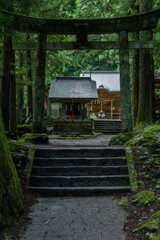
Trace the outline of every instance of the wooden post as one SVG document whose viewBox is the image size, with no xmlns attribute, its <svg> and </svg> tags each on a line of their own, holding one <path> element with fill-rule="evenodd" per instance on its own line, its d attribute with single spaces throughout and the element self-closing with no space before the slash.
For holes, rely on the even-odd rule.
<svg viewBox="0 0 160 240">
<path fill-rule="evenodd" d="M 122 132 L 132 131 L 132 123 L 131 106 L 131 102 L 130 83 L 130 74 L 129 59 L 128 40 L 128 32 L 124 31 L 123 31 L 119 33 L 120 48 L 119 52 L 120 64 L 120 79 L 121 97 L 121 124 Z"/>
<path fill-rule="evenodd" d="M 44 96 L 45 78 L 45 67 L 46 49 L 46 34 L 39 33 L 38 38 L 37 60 L 37 65 L 36 74 L 33 91 L 34 102 L 33 115 L 33 133 L 41 133 L 43 132 L 44 116 Z"/>
<path fill-rule="evenodd" d="M 10 130 L 11 132 L 15 132 L 17 131 L 17 127 L 16 110 L 16 87 L 15 70 L 15 51 L 12 50 L 12 59 L 11 70 L 12 70 L 11 74 L 10 91 Z"/>
<path fill-rule="evenodd" d="M 111 119 L 113 119 L 113 100 L 111 100 Z"/>
</svg>

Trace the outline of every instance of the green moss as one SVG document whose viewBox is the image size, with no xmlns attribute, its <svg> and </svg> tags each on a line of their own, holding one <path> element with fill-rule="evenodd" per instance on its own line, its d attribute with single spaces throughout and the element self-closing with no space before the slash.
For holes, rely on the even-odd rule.
<svg viewBox="0 0 160 240">
<path fill-rule="evenodd" d="M 25 169 L 26 173 L 26 181 L 27 181 L 26 185 L 28 188 L 30 176 L 33 164 L 34 159 L 35 149 L 29 149 L 28 154 L 29 161 L 28 162 L 26 165 Z"/>
<path fill-rule="evenodd" d="M 18 133 L 19 132 L 26 133 L 31 133 L 32 131 L 32 125 L 30 124 L 31 125 L 23 124 L 22 125 L 18 125 L 17 128 Z"/>
<path fill-rule="evenodd" d="M 122 145 L 126 143 L 128 140 L 129 142 L 129 139 L 133 138 L 134 134 L 131 132 L 127 132 L 125 133 L 121 133 L 116 136 L 115 136 L 112 138 L 111 139 L 109 143 L 109 145 Z"/>
<path fill-rule="evenodd" d="M 140 133 L 138 134 L 126 143 L 126 146 L 132 145 L 133 146 L 137 145 L 139 146 L 151 148 L 149 147 L 155 147 L 156 144 L 158 144 L 158 146 L 160 146 L 159 143 L 157 143 L 157 140 L 158 138 L 155 133 L 158 132 L 160 132 L 160 124 L 156 124 L 154 125 L 149 127 L 145 129 Z"/>
<path fill-rule="evenodd" d="M 30 133 L 22 135 L 22 140 L 23 138 L 26 142 L 37 143 L 48 143 L 48 141 L 49 139 L 47 134 L 43 133 L 44 134 L 38 133 L 31 133 L 29 134 Z"/>
<path fill-rule="evenodd" d="M 132 151 L 130 147 L 129 147 L 125 148 L 125 149 L 127 160 L 129 174 L 130 186 L 132 192 L 137 191 L 138 187 L 137 180 L 137 173 L 134 166 L 134 163 Z"/>
<path fill-rule="evenodd" d="M 9 225 L 18 218 L 23 209 L 23 196 L 18 177 L 17 172 L 10 153 L 9 147 L 5 133 L 4 128 L 4 126 L 2 122 L 2 115 L 0 110 L 0 226 L 4 226 Z"/>
<path fill-rule="evenodd" d="M 150 239 L 153 240 L 160 240 L 160 235 L 152 234 L 151 236 L 150 234 Z"/>
<path fill-rule="evenodd" d="M 129 202 L 127 197 L 122 197 L 117 203 L 117 205 L 123 208 L 127 208 L 129 206 Z"/>
<path fill-rule="evenodd" d="M 138 193 L 134 196 L 134 201 L 138 203 L 139 205 L 144 204 L 151 203 L 155 201 L 155 196 L 154 192 L 150 191 L 142 191 Z"/>
<path fill-rule="evenodd" d="M 155 213 L 150 217 L 153 219 L 160 219 L 160 211 L 159 211 Z"/>
<path fill-rule="evenodd" d="M 138 183 L 139 184 L 141 188 L 145 189 L 145 185 L 143 180 L 139 180 Z"/>
<path fill-rule="evenodd" d="M 152 231 L 157 230 L 159 229 L 159 225 L 157 221 L 155 220 L 151 221 L 150 221 L 146 223 L 141 225 L 139 228 L 140 230 L 145 229 Z"/>
</svg>

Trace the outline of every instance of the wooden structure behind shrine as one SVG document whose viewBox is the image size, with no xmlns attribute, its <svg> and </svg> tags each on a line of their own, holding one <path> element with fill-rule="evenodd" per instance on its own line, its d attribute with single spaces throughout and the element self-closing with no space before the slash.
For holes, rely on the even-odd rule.
<svg viewBox="0 0 160 240">
<path fill-rule="evenodd" d="M 29 33 L 35 33 L 38 35 L 37 42 L 32 43 L 30 42 L 13 44 L 13 50 L 33 50 L 37 51 L 37 64 L 36 75 L 34 83 L 35 86 L 34 91 L 34 100 L 33 123 L 33 132 L 43 132 L 44 112 L 44 94 L 45 72 L 45 66 L 46 50 L 70 50 L 77 49 L 82 50 L 86 49 L 95 50 L 99 49 L 103 50 L 112 49 L 119 49 L 120 69 L 121 104 L 121 119 L 122 131 L 132 131 L 132 125 L 131 103 L 130 84 L 130 77 L 129 54 L 129 49 L 153 49 L 153 41 L 128 41 L 128 32 L 136 32 L 154 29 L 156 28 L 160 15 L 160 9 L 131 16 L 117 18 L 101 19 L 49 19 L 28 17 L 8 12 L 4 12 L 4 15 L 11 17 L 12 23 L 8 28 L 14 31 Z M 88 34 L 110 34 L 115 33 L 119 35 L 119 40 L 115 42 L 88 42 Z M 47 43 L 47 34 L 58 35 L 76 35 L 76 42 L 69 42 Z M 9 100 L 10 92 L 10 88 L 5 87 L 11 85 L 9 83 L 10 80 L 7 75 L 10 70 L 10 63 L 4 73 L 3 77 L 3 81 L 5 81 L 5 86 L 2 83 L 2 88 L 3 94 L 7 95 Z M 9 122 L 9 105 L 2 99 L 5 105 L 3 111 L 4 122 Z M 3 59 L 10 61 L 12 60 L 8 56 L 8 49 L 4 47 L 5 51 L 3 53 Z M 8 26 L 4 26 L 6 29 Z"/>
</svg>

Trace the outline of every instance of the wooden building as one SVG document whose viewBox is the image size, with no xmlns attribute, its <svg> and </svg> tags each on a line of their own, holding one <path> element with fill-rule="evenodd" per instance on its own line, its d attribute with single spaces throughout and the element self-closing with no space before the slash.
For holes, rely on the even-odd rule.
<svg viewBox="0 0 160 240">
<path fill-rule="evenodd" d="M 79 76 L 84 77 L 89 77 L 89 76 L 94 80 L 96 81 L 97 85 L 98 99 L 92 101 L 92 105 L 91 109 L 94 114 L 99 118 L 113 119 L 122 117 L 121 116 L 120 97 L 120 73 L 117 71 L 96 71 L 88 72 L 90 71 L 85 71 Z"/>
<path fill-rule="evenodd" d="M 55 116 L 55 129 L 60 133 L 64 132 L 68 134 L 72 132 L 77 133 L 84 133 L 92 131 L 92 121 L 88 119 L 88 115 L 87 114 L 90 109 L 91 105 L 91 101 L 97 99 L 97 95 L 96 82 L 89 77 L 82 78 L 80 77 L 56 77 L 56 80 L 52 81 L 51 84 L 49 93 L 50 109 L 50 115 Z"/>
</svg>

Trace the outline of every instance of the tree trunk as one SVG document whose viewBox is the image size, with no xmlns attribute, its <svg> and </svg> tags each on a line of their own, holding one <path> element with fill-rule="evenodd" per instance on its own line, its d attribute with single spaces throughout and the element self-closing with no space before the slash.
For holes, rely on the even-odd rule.
<svg viewBox="0 0 160 240">
<path fill-rule="evenodd" d="M 5 126 L 5 130 L 8 131 L 9 131 L 9 127 L 10 109 L 10 91 L 11 69 L 11 65 L 12 47 L 12 37 L 7 35 L 4 36 L 3 47 L 3 58 L 2 67 L 1 92 L 1 103 L 3 119 Z"/>
<path fill-rule="evenodd" d="M 140 70 L 139 79 L 140 77 L 139 86 L 139 100 L 138 109 L 137 124 L 144 122 L 150 123 L 154 121 L 155 120 L 154 99 L 154 74 L 153 59 L 153 55 L 151 50 L 145 49 L 141 49 L 140 52 Z M 140 10 L 141 14 L 143 12 L 150 11 L 152 8 L 153 3 L 152 0 L 141 0 L 140 3 Z M 153 35 L 152 31 L 144 31 L 140 33 L 140 40 L 147 41 L 147 40 L 151 40 L 153 39 Z"/>
<path fill-rule="evenodd" d="M 136 49 L 132 50 L 132 113 L 133 127 L 137 126 L 136 125 L 138 111 L 138 107 L 139 91 L 139 50 L 134 50 Z M 133 41 L 138 41 L 139 39 L 139 33 L 136 32 L 132 34 L 132 37 Z"/>
<path fill-rule="evenodd" d="M 12 60 L 11 71 L 11 75 L 10 92 L 10 131 L 12 132 L 16 132 L 17 128 L 16 113 L 16 87 L 15 70 L 15 53 L 12 49 Z"/>
<path fill-rule="evenodd" d="M 37 59 L 37 63 L 36 76 L 34 84 L 34 99 L 33 118 L 33 133 L 43 133 L 44 119 L 44 96 L 45 78 L 45 67 L 46 49 L 46 35 L 44 34 L 39 34 L 38 37 L 38 42 Z"/>
<path fill-rule="evenodd" d="M 21 84 L 19 84 L 17 86 L 17 106 L 19 110 L 20 108 L 21 112 L 21 114 L 23 109 L 24 103 L 24 86 Z M 17 76 L 17 78 L 19 82 L 20 83 L 22 80 L 23 82 L 23 75 L 21 71 L 22 71 L 23 63 L 23 54 L 20 50 L 18 53 L 18 67 L 20 72 Z"/>
<path fill-rule="evenodd" d="M 17 172 L 11 156 L 6 136 L 3 122 L 2 117 L 1 108 L 0 110 L 0 226 L 3 227 L 7 225 L 9 225 L 16 220 L 19 216 L 23 209 L 23 196 L 18 178 Z"/>
<path fill-rule="evenodd" d="M 30 85 L 28 87 L 28 116 L 31 116 L 32 118 L 33 112 L 33 99 L 32 88 L 32 84 Z M 32 73 L 31 64 L 32 66 L 31 52 L 29 49 L 27 52 L 27 60 L 28 70 L 27 74 L 28 80 L 32 83 Z M 30 37 L 28 33 L 26 40 L 27 38 L 27 42 L 30 38 Z"/>
</svg>

